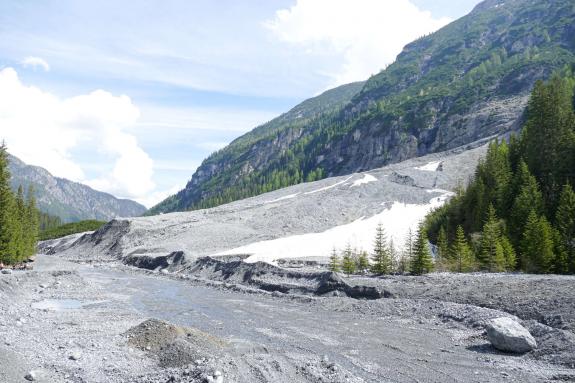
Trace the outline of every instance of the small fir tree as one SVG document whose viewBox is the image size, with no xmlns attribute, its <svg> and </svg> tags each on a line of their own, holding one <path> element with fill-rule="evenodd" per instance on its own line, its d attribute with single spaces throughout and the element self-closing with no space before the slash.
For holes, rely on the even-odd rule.
<svg viewBox="0 0 575 383">
<path fill-rule="evenodd" d="M 467 240 L 466 241 L 464 230 L 460 224 L 457 228 L 455 238 L 452 244 L 451 251 L 451 256 L 452 260 L 451 265 L 451 270 L 458 272 L 468 272 L 474 270 L 474 260 L 472 252 L 469 247 Z"/>
<path fill-rule="evenodd" d="M 354 273 L 355 271 L 356 266 L 356 262 L 354 261 L 353 252 L 350 245 L 348 245 L 344 251 L 342 259 L 342 271 L 348 275 L 348 276 Z"/>
<path fill-rule="evenodd" d="M 429 248 L 427 236 L 424 228 L 422 224 L 421 224 L 418 229 L 414 246 L 413 256 L 410 267 L 410 272 L 414 275 L 421 275 L 433 271 L 433 260 Z"/>
<path fill-rule="evenodd" d="M 329 270 L 333 272 L 340 272 L 341 270 L 341 263 L 340 258 L 334 246 L 330 258 L 329 266 Z"/>
<path fill-rule="evenodd" d="M 389 273 L 391 264 L 391 260 L 388 247 L 387 246 L 387 238 L 382 223 L 379 223 L 376 229 L 376 233 L 374 241 L 374 248 L 372 258 L 372 272 L 376 274 L 385 274 Z"/>
</svg>

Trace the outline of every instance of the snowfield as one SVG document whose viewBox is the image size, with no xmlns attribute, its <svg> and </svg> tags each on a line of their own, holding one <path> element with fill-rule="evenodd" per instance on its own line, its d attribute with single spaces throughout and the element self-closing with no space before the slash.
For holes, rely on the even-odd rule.
<svg viewBox="0 0 575 383">
<path fill-rule="evenodd" d="M 438 168 L 441 163 L 441 161 L 433 161 L 421 166 L 417 167 L 414 169 L 425 171 L 435 172 Z"/>
<path fill-rule="evenodd" d="M 272 263 L 280 259 L 306 257 L 328 256 L 334 247 L 340 252 L 348 245 L 356 249 L 371 252 L 376 228 L 380 224 L 382 224 L 389 239 L 393 240 L 395 249 L 401 251 L 406 237 L 410 229 L 415 233 L 419 223 L 429 211 L 442 205 L 452 193 L 447 192 L 441 196 L 432 199 L 426 204 L 409 204 L 394 202 L 390 208 L 385 209 L 380 213 L 366 219 L 362 218 L 345 225 L 337 226 L 320 233 L 312 233 L 292 236 L 271 240 L 258 242 L 215 254 L 213 256 L 251 254 L 245 261 L 250 262 L 262 261 Z"/>
<path fill-rule="evenodd" d="M 377 180 L 377 178 L 376 178 L 370 174 L 365 174 L 363 178 L 355 181 L 353 183 L 350 187 L 356 187 L 372 182 L 376 182 Z"/>
</svg>

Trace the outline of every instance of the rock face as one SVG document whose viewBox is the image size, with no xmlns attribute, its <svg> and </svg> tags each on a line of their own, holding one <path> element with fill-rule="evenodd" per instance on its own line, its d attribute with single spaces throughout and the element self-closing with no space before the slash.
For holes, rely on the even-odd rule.
<svg viewBox="0 0 575 383">
<path fill-rule="evenodd" d="M 536 341 L 527 329 L 512 319 L 507 317 L 501 317 L 492 320 L 486 327 L 488 339 L 495 348 L 501 351 L 516 353 L 526 353 L 538 347 Z"/>
<path fill-rule="evenodd" d="M 132 217 L 142 215 L 146 209 L 142 204 L 126 199 L 119 199 L 109 194 L 95 190 L 85 185 L 61 178 L 55 177 L 46 170 L 40 167 L 27 165 L 16 157 L 9 155 L 9 165 L 12 186 L 15 190 L 21 184 L 26 191 L 29 185 L 34 187 L 37 203 L 40 210 L 49 214 L 60 217 L 63 222 L 70 222 L 88 219 L 94 219 L 107 221 L 117 217 Z"/>
</svg>

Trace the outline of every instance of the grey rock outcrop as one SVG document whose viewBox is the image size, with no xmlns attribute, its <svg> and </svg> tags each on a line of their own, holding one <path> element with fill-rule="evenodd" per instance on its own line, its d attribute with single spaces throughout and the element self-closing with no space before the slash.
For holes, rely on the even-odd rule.
<svg viewBox="0 0 575 383">
<path fill-rule="evenodd" d="M 502 317 L 491 320 L 488 324 L 486 328 L 488 339 L 495 348 L 501 351 L 516 353 L 523 353 L 531 351 L 537 347 L 536 341 L 527 329 L 511 318 L 505 317 Z"/>
</svg>

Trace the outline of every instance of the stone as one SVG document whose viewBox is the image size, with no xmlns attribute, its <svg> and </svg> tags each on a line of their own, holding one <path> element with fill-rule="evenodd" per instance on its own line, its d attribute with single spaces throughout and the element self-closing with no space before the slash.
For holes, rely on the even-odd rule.
<svg viewBox="0 0 575 383">
<path fill-rule="evenodd" d="M 30 371 L 23 377 L 28 381 L 36 381 L 37 377 L 37 375 L 35 371 Z"/>
<path fill-rule="evenodd" d="M 13 270 L 12 272 L 12 269 L 2 269 L 1 272 L 3 274 L 12 274 Z"/>
<path fill-rule="evenodd" d="M 76 361 L 80 359 L 81 358 L 81 354 L 78 352 L 72 352 L 69 357 L 70 360 L 72 360 Z"/>
<path fill-rule="evenodd" d="M 511 318 L 505 317 L 500 317 L 492 320 L 488 323 L 486 329 L 488 339 L 495 348 L 501 351 L 515 353 L 526 353 L 538 347 L 536 341 L 528 330 Z"/>
</svg>

